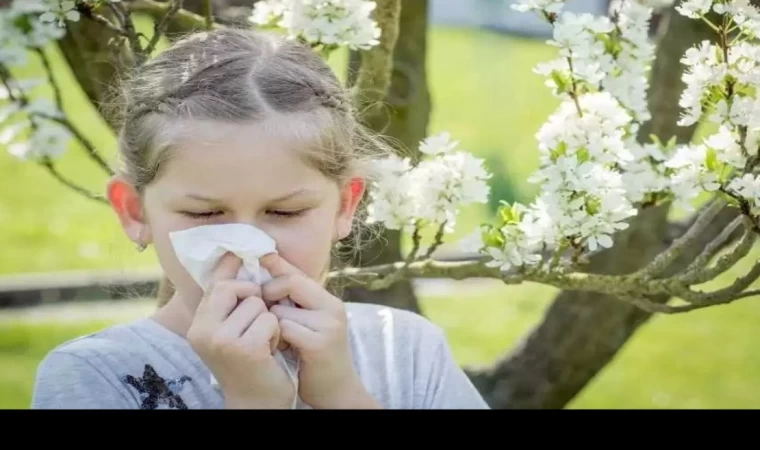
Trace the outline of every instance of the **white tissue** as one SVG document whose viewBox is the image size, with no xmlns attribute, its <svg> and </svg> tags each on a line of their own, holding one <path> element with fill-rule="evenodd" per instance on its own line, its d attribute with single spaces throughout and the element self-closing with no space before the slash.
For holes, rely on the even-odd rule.
<svg viewBox="0 0 760 450">
<path fill-rule="evenodd" d="M 260 265 L 259 258 L 265 255 L 276 252 L 276 242 L 263 231 L 253 226 L 245 224 L 222 224 L 200 226 L 176 232 L 171 232 L 169 236 L 179 261 L 203 290 L 206 291 L 213 272 L 226 252 L 231 252 L 241 258 L 243 263 L 237 275 L 237 280 L 245 280 L 262 284 L 272 279 L 270 273 Z M 297 403 L 298 381 L 298 362 L 291 350 L 286 351 L 287 355 L 278 350 L 274 356 L 287 372 L 294 385 L 296 394 L 292 404 L 294 409 Z M 217 380 L 211 375 L 211 384 L 219 386 Z M 292 305 L 292 301 L 285 299 L 285 303 Z"/>
<path fill-rule="evenodd" d="M 259 258 L 267 254 L 276 252 L 275 241 L 260 229 L 244 224 L 223 224 L 200 226 L 175 232 L 169 234 L 177 256 L 180 262 L 204 291 L 207 289 L 212 273 L 225 253 L 232 252 L 242 259 L 243 264 L 237 275 L 237 279 L 252 281 L 256 283 L 262 284 L 271 279 L 270 274 L 260 265 Z"/>
</svg>

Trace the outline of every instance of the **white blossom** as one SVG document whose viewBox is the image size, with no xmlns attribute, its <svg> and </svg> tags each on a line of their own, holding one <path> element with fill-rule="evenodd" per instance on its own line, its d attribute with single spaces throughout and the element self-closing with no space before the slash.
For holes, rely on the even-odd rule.
<svg viewBox="0 0 760 450">
<path fill-rule="evenodd" d="M 484 203 L 488 201 L 489 187 L 486 180 L 491 176 L 483 165 L 483 161 L 466 151 L 454 151 L 458 142 L 451 142 L 447 131 L 430 137 L 419 143 L 424 157 L 417 165 L 413 166 L 408 158 L 401 158 L 395 155 L 380 161 L 377 167 L 378 180 L 374 182 L 371 191 L 371 203 L 368 209 L 370 223 L 383 222 L 388 229 L 399 229 L 413 225 L 418 221 L 435 224 L 446 224 L 445 232 L 453 231 L 460 206 L 472 203 Z"/>
<path fill-rule="evenodd" d="M 45 0 L 46 12 L 39 17 L 42 22 L 54 23 L 61 27 L 65 26 L 65 21 L 68 20 L 74 22 L 80 21 L 80 13 L 76 9 L 76 2 L 71 0 Z"/>
<path fill-rule="evenodd" d="M 684 145 L 678 147 L 673 155 L 664 163 L 667 168 L 672 169 L 671 182 L 671 190 L 675 198 L 674 204 L 688 210 L 694 210 L 689 202 L 695 198 L 704 191 L 713 192 L 720 187 L 717 174 L 708 167 L 708 154 L 707 147 L 703 145 Z"/>
<path fill-rule="evenodd" d="M 755 6 L 751 4 L 749 0 L 733 0 L 724 3 L 720 2 L 715 2 L 712 9 L 719 14 L 727 14 L 735 23 L 739 25 L 742 32 L 754 37 L 758 36 L 760 29 L 760 12 Z"/>
<path fill-rule="evenodd" d="M 544 12 L 557 14 L 557 13 L 561 12 L 566 0 L 519 0 L 510 6 L 515 10 L 522 12 L 534 11 L 539 13 Z"/>
<path fill-rule="evenodd" d="M 431 136 L 423 140 L 418 149 L 424 154 L 429 155 L 437 155 L 451 152 L 460 143 L 457 141 L 452 141 L 450 133 L 444 131 L 435 136 Z"/>
<path fill-rule="evenodd" d="M 635 121 L 641 123 L 650 119 L 651 115 L 648 109 L 647 91 L 649 86 L 649 70 L 655 55 L 655 45 L 649 38 L 649 25 L 653 12 L 653 8 L 635 1 L 625 1 L 612 8 L 613 14 L 617 16 L 616 24 L 620 32 L 620 49 L 613 59 L 613 66 L 606 74 L 601 85 L 604 90 L 610 93 L 626 108 L 630 111 Z"/>
<path fill-rule="evenodd" d="M 683 0 L 677 7 L 676 5 L 676 10 L 683 15 L 687 17 L 695 19 L 699 18 L 708 12 L 709 12 L 710 8 L 712 5 L 712 0 Z"/>
<path fill-rule="evenodd" d="M 591 158 L 602 163 L 615 163 L 624 164 L 632 159 L 632 155 L 624 144 L 625 128 L 633 119 L 608 92 L 599 92 L 582 95 L 578 100 L 582 115 L 578 114 L 576 103 L 571 100 L 564 101 L 555 113 L 551 115 L 536 135 L 542 165 L 548 165 L 558 155 L 578 155 L 582 159 Z"/>
<path fill-rule="evenodd" d="M 281 27 L 288 31 L 290 38 L 301 37 L 314 44 L 333 45 L 344 45 L 351 49 L 368 49 L 378 44 L 381 32 L 377 24 L 371 16 L 376 7 L 375 1 L 353 0 L 264 0 L 255 4 L 249 21 L 259 25 Z"/>
<path fill-rule="evenodd" d="M 751 206 L 752 213 L 757 214 L 760 210 L 760 177 L 750 174 L 744 174 L 742 177 L 734 179 L 729 183 L 728 188 L 731 191 L 748 200 Z"/>
<path fill-rule="evenodd" d="M 64 154 L 72 138 L 71 133 L 59 124 L 47 121 L 38 121 L 36 129 L 32 131 L 29 139 L 20 142 L 16 142 L 8 146 L 8 152 L 12 155 L 23 160 L 38 160 L 46 157 L 54 159 L 58 158 Z M 24 126 L 23 128 L 27 129 L 30 127 Z"/>
<path fill-rule="evenodd" d="M 622 177 L 628 200 L 633 203 L 643 202 L 648 194 L 664 194 L 670 191 L 671 180 L 663 161 L 667 161 L 667 156 L 658 145 L 651 143 L 643 145 L 639 144 L 633 139 L 627 144 L 635 159 L 625 166 Z"/>
</svg>

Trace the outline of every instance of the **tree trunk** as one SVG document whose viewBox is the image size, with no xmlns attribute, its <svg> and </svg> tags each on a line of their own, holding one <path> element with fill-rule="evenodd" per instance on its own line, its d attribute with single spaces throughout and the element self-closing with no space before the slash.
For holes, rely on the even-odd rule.
<svg viewBox="0 0 760 450">
<path fill-rule="evenodd" d="M 114 130 L 116 126 L 116 118 L 110 114 L 106 114 L 103 108 L 116 91 L 117 77 L 122 70 L 119 66 L 114 52 L 109 46 L 109 42 L 117 37 L 116 33 L 93 21 L 82 18 L 79 22 L 67 22 L 67 33 L 58 42 L 58 46 L 79 84 L 90 101 Z M 114 19 L 109 10 L 100 13 L 113 21 Z"/>
<path fill-rule="evenodd" d="M 426 64 L 428 5 L 428 0 L 403 0 L 399 28 L 399 34 L 395 48 L 391 85 L 386 99 L 387 113 L 374 117 L 368 125 L 372 129 L 399 142 L 407 149 L 415 150 L 420 140 L 426 137 L 431 107 L 431 101 L 426 78 Z M 377 303 L 421 313 L 421 311 L 410 280 L 404 280 L 384 290 L 370 291 L 357 287 L 346 288 L 342 294 L 344 301 Z M 401 259 L 400 236 L 398 232 L 391 230 L 385 230 L 381 238 L 375 240 L 361 251 L 360 257 L 348 262 L 354 266 L 362 266 L 393 262 Z M 357 52 L 351 52 L 347 79 L 349 85 L 353 84 L 359 61 Z"/>
<path fill-rule="evenodd" d="M 562 408 L 580 392 L 615 355 L 649 317 L 650 313 L 605 295 L 586 292 L 562 291 L 556 298 L 540 322 L 519 345 L 488 370 L 468 371 L 471 378 L 493 409 Z M 653 118 L 642 128 L 639 138 L 646 141 L 651 132 L 665 140 L 676 134 L 680 143 L 689 141 L 695 129 L 676 125 L 679 115 L 678 100 L 683 87 L 680 59 L 686 49 L 702 39 L 712 39 L 711 30 L 698 21 L 687 19 L 671 9 L 664 24 L 667 28 L 658 48 L 652 73 L 649 100 Z M 617 236 L 615 246 L 592 260 L 588 271 L 599 273 L 620 274 L 638 269 L 666 247 L 667 216 L 669 204 L 643 210 L 627 231 Z M 729 211 L 725 212 L 702 237 L 706 244 L 735 216 Z M 704 248 L 695 246 L 683 255 L 675 265 L 682 270 Z M 655 300 L 665 302 L 669 298 L 663 297 Z"/>
</svg>

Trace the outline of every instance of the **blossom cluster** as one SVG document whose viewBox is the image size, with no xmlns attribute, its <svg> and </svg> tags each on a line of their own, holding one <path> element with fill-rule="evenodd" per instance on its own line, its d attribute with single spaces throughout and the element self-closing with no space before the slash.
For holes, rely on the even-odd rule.
<svg viewBox="0 0 760 450">
<path fill-rule="evenodd" d="M 24 160 L 39 160 L 45 158 L 57 158 L 64 154 L 72 138 L 71 132 L 55 120 L 63 118 L 63 114 L 52 101 L 44 97 L 31 95 L 47 83 L 42 79 L 11 79 L 5 73 L 5 82 L 0 85 L 0 145 L 5 146 L 10 154 Z M 53 0 L 14 0 L 8 8 L 0 9 L 0 67 L 10 68 L 24 66 L 29 63 L 29 50 L 40 51 L 50 43 L 63 37 L 65 29 L 60 27 L 58 17 L 65 16 L 72 20 L 78 19 L 78 14 L 73 10 L 74 2 Z"/>
<path fill-rule="evenodd" d="M 452 232 L 456 224 L 457 216 L 462 206 L 472 203 L 487 203 L 490 190 L 487 181 L 492 176 L 486 168 L 483 160 L 475 157 L 470 152 L 457 149 L 459 141 L 452 141 L 449 133 L 445 132 L 429 137 L 421 142 L 419 148 L 422 158 L 414 164 L 411 158 L 392 155 L 380 161 L 370 191 L 370 204 L 368 208 L 368 223 L 382 223 L 388 229 L 408 230 L 429 225 L 443 226 L 445 232 Z"/>
<path fill-rule="evenodd" d="M 353 0 L 263 0 L 255 3 L 249 21 L 260 26 L 275 26 L 286 30 L 291 38 L 301 38 L 314 45 L 339 46 L 346 46 L 351 49 L 368 49 L 378 44 L 381 30 L 371 16 L 376 7 L 375 1 Z"/>
<path fill-rule="evenodd" d="M 754 211 L 760 211 L 760 178 L 746 172 L 757 164 L 760 133 L 760 104 L 755 94 L 760 86 L 760 48 L 752 41 L 760 28 L 760 11 L 745 0 L 727 1 L 686 0 L 675 7 L 678 13 L 707 22 L 717 33 L 727 33 L 718 45 L 705 41 L 686 51 L 681 61 L 686 67 L 683 77 L 686 87 L 678 104 L 684 109 L 679 125 L 688 126 L 705 119 L 717 124 L 717 131 L 696 144 L 676 145 L 676 140 L 641 142 L 638 134 L 641 124 L 652 118 L 647 103 L 648 78 L 655 48 L 649 37 L 649 24 L 654 10 L 672 5 L 673 1 L 612 1 L 609 17 L 563 12 L 564 0 L 522 0 L 512 6 L 519 11 L 536 13 L 554 27 L 549 44 L 558 48 L 558 59 L 537 65 L 534 71 L 547 77 L 547 85 L 562 102 L 536 134 L 541 166 L 529 180 L 541 184 L 539 196 L 528 206 L 517 204 L 502 206 L 497 225 L 484 224 L 465 242 L 469 249 L 483 252 L 493 259 L 487 264 L 504 270 L 540 264 L 547 250 L 558 251 L 573 249 L 577 252 L 612 247 L 614 232 L 627 228 L 627 220 L 638 214 L 640 206 L 667 199 L 687 208 L 700 193 L 721 190 L 738 199 L 745 199 Z M 720 29 L 704 16 L 710 9 L 727 17 Z M 728 31 L 739 31 L 739 38 L 727 39 Z"/>
</svg>

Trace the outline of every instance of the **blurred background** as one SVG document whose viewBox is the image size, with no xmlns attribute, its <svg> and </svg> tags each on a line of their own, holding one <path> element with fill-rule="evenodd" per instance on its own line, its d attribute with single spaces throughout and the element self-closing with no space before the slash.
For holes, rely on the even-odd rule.
<svg viewBox="0 0 760 450">
<path fill-rule="evenodd" d="M 123 234 L 113 213 L 107 208 L 63 188 L 39 166 L 18 160 L 0 147 L 0 323 L 0 408 L 25 408 L 29 406 L 37 363 L 48 351 L 67 340 L 118 322 L 152 313 L 156 301 L 131 291 L 133 283 L 109 300 L 88 293 L 86 286 L 103 282 L 116 284 L 149 281 L 158 276 L 156 259 L 150 251 L 140 254 Z M 432 106 L 429 134 L 447 130 L 464 148 L 485 159 L 491 173 L 492 204 L 467 208 L 460 216 L 453 242 L 492 218 L 499 200 L 530 202 L 537 191 L 526 179 L 538 166 L 535 133 L 557 105 L 542 77 L 531 71 L 537 63 L 555 58 L 555 51 L 545 43 L 550 29 L 536 17 L 511 10 L 509 1 L 430 0 L 427 69 Z M 760 300 L 750 299 L 675 316 L 655 316 L 642 326 L 614 357 L 566 407 L 571 408 L 755 408 L 760 406 Z M 432 281 L 416 284 L 424 315 L 444 328 L 458 360 L 468 366 L 488 365 L 510 350 L 539 322 L 557 290 L 528 283 L 509 287 L 492 281 L 473 280 L 458 282 Z M 46 49 L 62 88 L 66 113 L 111 162 L 115 151 L 115 139 L 87 99 L 55 46 Z M 102 192 L 107 179 L 79 149 L 71 148 L 58 167 L 95 192 Z M 604 14 L 608 6 L 606 1 L 569 1 L 567 9 Z M 349 58 L 340 50 L 331 56 L 330 62 L 342 78 Z M 138 17 L 140 27 L 150 31 L 152 23 L 148 17 Z M 741 264 L 724 276 L 730 282 L 742 269 Z M 34 63 L 27 70 L 42 72 L 42 68 Z M 69 291 L 59 287 L 77 286 Z"/>
</svg>

